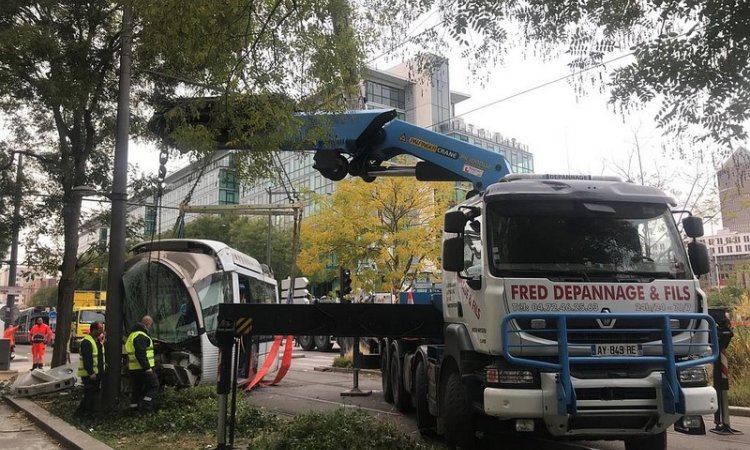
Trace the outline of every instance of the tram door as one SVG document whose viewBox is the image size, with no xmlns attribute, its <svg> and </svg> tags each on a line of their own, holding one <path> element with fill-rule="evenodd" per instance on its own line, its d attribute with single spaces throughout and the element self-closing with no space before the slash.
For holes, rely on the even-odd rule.
<svg viewBox="0 0 750 450">
<path fill-rule="evenodd" d="M 238 366 L 238 376 L 242 378 L 250 378 L 254 376 L 271 346 L 274 336 L 268 336 L 246 335 L 241 338 L 241 345 L 240 358 Z M 275 291 L 275 287 L 258 279 L 238 274 L 239 296 L 240 303 L 258 304 L 259 303 L 276 303 Z"/>
</svg>

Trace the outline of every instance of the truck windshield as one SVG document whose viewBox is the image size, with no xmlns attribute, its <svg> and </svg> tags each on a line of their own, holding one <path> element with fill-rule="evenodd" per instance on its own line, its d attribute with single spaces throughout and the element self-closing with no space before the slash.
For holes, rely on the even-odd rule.
<svg viewBox="0 0 750 450">
<path fill-rule="evenodd" d="M 495 276 L 566 278 L 573 277 L 591 281 L 597 280 L 658 278 L 681 279 L 692 278 L 679 234 L 670 211 L 666 205 L 610 202 L 554 201 L 514 201 L 495 201 L 489 204 L 487 220 L 491 271 Z"/>
<path fill-rule="evenodd" d="M 105 319 L 104 313 L 102 311 L 88 310 L 81 310 L 80 315 L 79 322 L 83 324 L 90 324 L 96 321 L 104 323 Z"/>
</svg>

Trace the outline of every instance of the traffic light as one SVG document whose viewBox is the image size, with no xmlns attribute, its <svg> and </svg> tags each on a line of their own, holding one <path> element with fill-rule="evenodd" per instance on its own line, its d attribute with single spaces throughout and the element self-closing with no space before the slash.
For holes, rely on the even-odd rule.
<svg viewBox="0 0 750 450">
<path fill-rule="evenodd" d="M 340 268 L 340 296 L 342 297 L 352 292 L 352 288 L 351 286 L 352 282 L 351 277 L 351 271 L 348 269 Z"/>
</svg>

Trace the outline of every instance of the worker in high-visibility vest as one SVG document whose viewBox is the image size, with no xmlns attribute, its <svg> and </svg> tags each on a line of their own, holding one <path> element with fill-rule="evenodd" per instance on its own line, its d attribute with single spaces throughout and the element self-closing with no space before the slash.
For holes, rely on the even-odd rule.
<svg viewBox="0 0 750 450">
<path fill-rule="evenodd" d="M 38 317 L 36 320 L 36 324 L 29 329 L 29 338 L 32 343 L 32 360 L 33 364 L 32 369 L 43 369 L 44 361 L 44 357 L 46 346 L 53 339 L 53 333 L 50 327 L 44 321 L 42 317 Z"/>
<path fill-rule="evenodd" d="M 91 322 L 89 334 L 85 335 L 81 341 L 80 345 L 79 354 L 78 376 L 82 381 L 84 389 L 84 395 L 79 405 L 74 414 L 79 417 L 84 416 L 91 416 L 95 413 L 99 396 L 101 390 L 102 378 L 104 375 L 106 367 L 105 350 L 102 344 L 103 328 L 103 324 L 97 321 Z"/>
<path fill-rule="evenodd" d="M 159 388 L 158 376 L 155 371 L 154 347 L 153 342 L 148 333 L 153 323 L 153 319 L 147 315 L 132 328 L 125 345 L 128 361 L 128 366 L 131 383 L 131 392 L 130 411 L 138 411 L 153 412 Z"/>
</svg>

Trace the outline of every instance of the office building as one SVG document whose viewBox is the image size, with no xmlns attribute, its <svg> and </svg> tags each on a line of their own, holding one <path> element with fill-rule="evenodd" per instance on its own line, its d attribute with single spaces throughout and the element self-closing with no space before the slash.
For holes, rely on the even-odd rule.
<svg viewBox="0 0 750 450">
<path fill-rule="evenodd" d="M 711 263 L 711 273 L 706 276 L 710 288 L 723 287 L 727 285 L 736 285 L 745 289 L 750 288 L 750 152 L 742 147 L 731 154 L 716 172 L 723 229 L 714 235 L 704 237 L 703 241 L 708 246 Z"/>
</svg>

